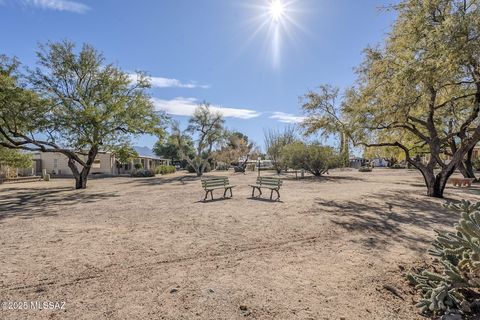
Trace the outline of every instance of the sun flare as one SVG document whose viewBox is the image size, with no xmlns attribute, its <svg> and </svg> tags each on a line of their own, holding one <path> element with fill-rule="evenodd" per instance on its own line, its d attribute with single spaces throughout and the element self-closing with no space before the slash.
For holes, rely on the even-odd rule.
<svg viewBox="0 0 480 320">
<path fill-rule="evenodd" d="M 286 45 L 292 44 L 296 47 L 299 47 L 298 43 L 297 32 L 306 30 L 301 24 L 299 20 L 301 15 L 305 12 L 301 5 L 301 0 L 243 0 L 251 3 L 244 6 L 254 9 L 258 14 L 245 22 L 249 30 L 251 27 L 250 36 L 246 42 L 245 47 L 254 41 L 254 39 L 260 36 L 264 36 L 264 46 L 261 48 L 274 69 L 278 69 L 281 65 L 282 61 L 282 51 Z"/>
<path fill-rule="evenodd" d="M 270 4 L 270 14 L 273 20 L 275 21 L 279 21 L 283 16 L 285 12 L 285 7 L 281 0 L 272 0 Z"/>
</svg>

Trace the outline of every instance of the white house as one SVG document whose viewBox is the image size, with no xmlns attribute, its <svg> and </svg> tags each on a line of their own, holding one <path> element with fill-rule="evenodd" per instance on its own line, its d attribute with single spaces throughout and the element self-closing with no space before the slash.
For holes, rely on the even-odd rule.
<svg viewBox="0 0 480 320">
<path fill-rule="evenodd" d="M 135 168 L 135 164 L 141 164 L 141 168 L 154 170 L 159 165 L 170 165 L 170 160 L 154 156 L 145 156 L 141 155 L 127 164 L 120 165 L 113 154 L 109 152 L 99 152 L 94 161 L 89 175 L 103 174 L 101 175 L 111 175 L 128 174 Z M 35 162 L 35 170 L 36 174 L 41 174 L 42 170 L 44 169 L 50 174 L 54 176 L 68 176 L 72 175 L 71 169 L 68 166 L 68 158 L 64 155 L 60 153 L 44 152 L 37 152 L 32 155 Z M 78 155 L 82 158 L 86 160 L 86 156 Z M 80 170 L 81 170 L 81 166 L 77 165 Z"/>
</svg>

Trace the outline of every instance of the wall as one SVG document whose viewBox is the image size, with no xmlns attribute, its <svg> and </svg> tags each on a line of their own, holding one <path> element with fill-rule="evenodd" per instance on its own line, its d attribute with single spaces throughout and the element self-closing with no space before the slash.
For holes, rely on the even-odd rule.
<svg viewBox="0 0 480 320">
<path fill-rule="evenodd" d="M 68 165 L 68 158 L 64 155 L 60 153 L 36 153 L 33 158 L 36 159 L 40 159 L 42 168 L 47 170 L 47 173 L 54 175 L 73 175 Z M 96 158 L 94 163 L 91 169 L 90 174 L 114 174 L 113 167 L 113 158 L 111 154 L 105 153 L 99 153 Z M 77 164 L 77 168 L 81 171 L 81 166 Z M 86 160 L 86 156 L 79 156 L 85 160 Z M 56 163 L 56 169 L 55 166 L 55 161 Z"/>
</svg>

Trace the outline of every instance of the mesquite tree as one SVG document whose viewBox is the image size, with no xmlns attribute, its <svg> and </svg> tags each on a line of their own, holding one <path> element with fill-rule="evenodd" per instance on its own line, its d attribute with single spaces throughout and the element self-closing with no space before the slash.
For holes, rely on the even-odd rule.
<svg viewBox="0 0 480 320">
<path fill-rule="evenodd" d="M 281 152 L 283 160 L 289 168 L 298 169 L 303 169 L 309 172 L 315 176 L 320 176 L 328 172 L 329 169 L 337 168 L 343 165 L 342 155 L 337 152 L 331 147 L 322 145 L 318 143 L 307 144 L 301 141 L 297 141 L 283 147 Z"/>
<path fill-rule="evenodd" d="M 306 116 L 304 120 L 301 124 L 306 131 L 306 135 L 311 135 L 319 132 L 325 139 L 330 135 L 338 135 L 340 144 L 339 148 L 343 163 L 346 165 L 349 159 L 350 127 L 348 122 L 344 117 L 342 113 L 342 100 L 339 96 L 339 89 L 328 85 L 321 85 L 317 91 L 310 91 L 301 98 L 302 110 Z"/>
<path fill-rule="evenodd" d="M 175 139 L 178 146 L 178 151 L 181 158 L 187 161 L 189 165 L 193 167 L 198 177 L 202 176 L 210 161 L 214 156 L 213 148 L 220 142 L 224 136 L 224 119 L 221 113 L 212 109 L 208 103 L 205 102 L 196 108 L 192 116 L 189 120 L 189 125 L 184 133 L 180 129 L 178 123 L 174 123 L 172 130 L 172 135 Z M 190 155 L 186 153 L 186 144 L 188 140 L 189 134 L 194 136 L 194 154 Z"/>
<path fill-rule="evenodd" d="M 367 49 L 365 61 L 358 71 L 359 81 L 355 91 L 351 91 L 344 112 L 349 115 L 351 125 L 357 127 L 357 141 L 365 145 L 374 146 L 394 146 L 404 151 L 406 160 L 421 172 L 427 186 L 429 196 L 442 197 L 447 180 L 463 160 L 465 156 L 480 140 L 479 114 L 480 108 L 480 11 L 478 0 L 406 0 L 394 7 L 398 13 L 398 17 L 384 46 L 377 49 Z M 460 142 L 456 150 L 450 149 L 451 156 L 450 162 L 443 161 L 442 155 L 453 138 Z M 413 156 L 421 150 L 426 150 L 430 156 L 425 161 Z M 434 171 L 438 165 L 440 170 Z"/>
<path fill-rule="evenodd" d="M 296 127 L 292 126 L 287 126 L 282 131 L 270 129 L 264 130 L 264 142 L 267 154 L 269 158 L 273 163 L 274 168 L 277 172 L 279 175 L 282 171 L 287 169 L 286 165 L 283 159 L 282 150 L 284 147 L 296 141 L 297 142 Z"/>
<path fill-rule="evenodd" d="M 27 77 L 16 76 L 12 64 L 4 63 L 1 69 L 1 92 L 8 99 L 0 99 L 0 123 L 1 145 L 10 148 L 19 148 L 34 151 L 61 153 L 68 158 L 68 165 L 76 181 L 75 186 L 78 189 L 86 188 L 87 178 L 95 158 L 99 151 L 107 151 L 114 146 L 127 141 L 132 135 L 144 133 L 161 134 L 163 116 L 156 113 L 150 98 L 146 91 L 149 87 L 149 82 L 143 74 L 138 74 L 137 80 L 133 84 L 128 74 L 111 64 L 107 64 L 102 54 L 89 45 L 84 45 L 78 53 L 73 43 L 66 41 L 58 43 L 49 43 L 41 46 L 37 54 L 37 67 L 29 71 Z"/>
<path fill-rule="evenodd" d="M 220 144 L 220 148 L 215 151 L 215 159 L 230 165 L 230 164 L 234 164 L 237 170 L 245 172 L 246 166 L 248 161 L 250 157 L 258 153 L 258 148 L 253 142 L 249 142 L 248 136 L 240 132 L 230 132 L 226 131 L 224 135 L 224 139 Z M 240 163 L 240 159 L 244 160 Z"/>
</svg>

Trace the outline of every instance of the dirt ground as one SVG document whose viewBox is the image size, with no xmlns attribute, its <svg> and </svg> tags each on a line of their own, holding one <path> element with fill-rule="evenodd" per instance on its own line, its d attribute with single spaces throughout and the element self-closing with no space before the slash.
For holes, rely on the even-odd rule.
<svg viewBox="0 0 480 320">
<path fill-rule="evenodd" d="M 434 228 L 443 229 L 451 228 L 458 217 L 440 207 L 446 200 L 427 198 L 421 177 L 416 171 L 377 169 L 370 173 L 338 170 L 323 178 L 298 180 L 287 176 L 281 191 L 281 202 L 252 199 L 249 184 L 255 181 L 256 174 L 215 173 L 209 175 L 227 175 L 236 186 L 233 199 L 202 202 L 204 194 L 198 178 L 181 174 L 150 178 L 110 178 L 90 180 L 87 190 L 73 191 L 73 180 L 61 179 L 45 182 L 0 185 L 0 302 L 56 302 L 55 309 L 31 310 L 0 310 L 0 319 L 350 319 L 422 319 L 412 301 L 414 297 L 402 277 L 403 270 L 430 258 L 425 252 L 432 239 Z M 467 199 L 480 200 L 480 189 L 476 186 L 465 190 L 448 186 L 445 195 L 450 200 Z M 391 286 L 397 290 L 399 298 L 384 287 Z"/>
</svg>

